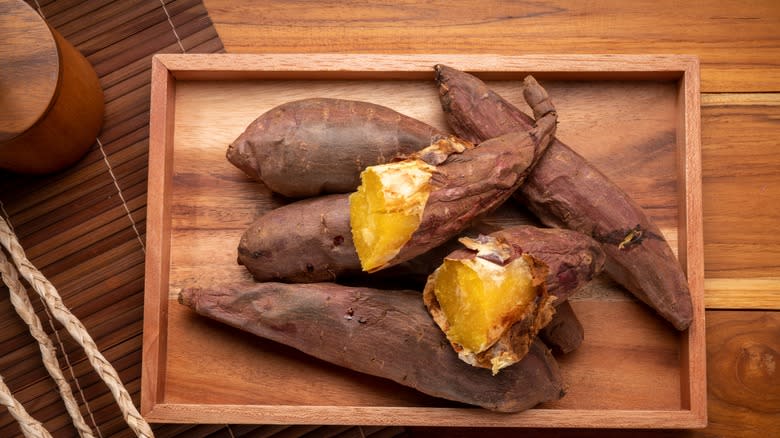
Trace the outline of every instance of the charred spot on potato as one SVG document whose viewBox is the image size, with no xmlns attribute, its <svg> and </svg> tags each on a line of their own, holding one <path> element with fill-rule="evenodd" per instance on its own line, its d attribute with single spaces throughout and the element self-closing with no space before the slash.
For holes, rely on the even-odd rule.
<svg viewBox="0 0 780 438">
<path fill-rule="evenodd" d="M 606 233 L 593 232 L 593 238 L 600 243 L 608 245 L 615 245 L 620 250 L 628 250 L 640 245 L 647 239 L 664 240 L 663 237 L 641 226 L 641 224 L 638 224 L 632 228 L 612 230 Z"/>
<path fill-rule="evenodd" d="M 334 246 L 340 246 L 344 241 L 344 237 L 340 235 L 334 237 L 333 242 Z"/>
</svg>

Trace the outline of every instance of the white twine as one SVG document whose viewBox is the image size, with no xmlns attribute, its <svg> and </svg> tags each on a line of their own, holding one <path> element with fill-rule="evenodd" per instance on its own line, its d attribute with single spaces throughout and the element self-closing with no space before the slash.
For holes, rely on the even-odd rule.
<svg viewBox="0 0 780 438">
<path fill-rule="evenodd" d="M 173 22 L 171 17 L 163 0 L 160 0 L 161 5 L 164 12 L 170 25 L 174 35 L 180 48 L 182 53 L 186 53 L 186 51 L 176 29 Z"/>
<path fill-rule="evenodd" d="M 57 385 L 68 412 L 81 437 L 92 438 L 92 432 L 81 415 L 71 389 L 63 375 L 56 357 L 56 350 L 52 341 L 45 333 L 18 275 L 20 272 L 44 302 L 44 309 L 61 348 L 68 367 L 98 434 L 102 436 L 73 370 L 61 340 L 53 325 L 52 314 L 84 349 L 90 363 L 101 378 L 107 385 L 118 404 L 128 426 L 140 437 L 154 437 L 151 429 L 135 407 L 116 371 L 102 354 L 83 325 L 64 304 L 56 289 L 28 260 L 15 234 L 8 215 L 0 200 L 0 211 L 7 220 L 0 216 L 0 242 L 10 255 L 14 263 L 11 263 L 0 250 L 0 272 L 9 289 L 14 307 L 24 321 L 39 344 L 44 364 Z M 31 417 L 14 397 L 0 375 L 0 403 L 7 407 L 27 437 L 51 437 L 41 423 Z M 101 141 L 96 136 L 96 142 L 142 250 L 145 254 L 144 243 Z M 182 54 L 186 51 L 164 1 L 159 0 Z M 45 15 L 38 0 L 34 0 L 39 15 L 46 21 Z M 227 425 L 229 434 L 233 436 L 231 427 Z"/>
<path fill-rule="evenodd" d="M 73 315 L 64 303 L 56 289 L 42 273 L 36 269 L 27 258 L 21 245 L 4 219 L 0 218 L 0 244 L 8 252 L 22 277 L 27 281 L 43 300 L 55 318 L 65 327 L 68 332 L 83 348 L 92 367 L 106 384 L 114 397 L 129 427 L 140 437 L 151 438 L 153 434 L 150 427 L 140 414 L 135 407 L 127 390 L 122 383 L 116 371 L 107 359 L 102 354 L 85 327 L 78 318 Z"/>
<path fill-rule="evenodd" d="M 22 431 L 27 438 L 51 438 L 51 436 L 41 423 L 30 416 L 24 408 L 12 394 L 10 390 L 0 375 L 0 404 L 6 407 L 19 424 Z"/>
</svg>

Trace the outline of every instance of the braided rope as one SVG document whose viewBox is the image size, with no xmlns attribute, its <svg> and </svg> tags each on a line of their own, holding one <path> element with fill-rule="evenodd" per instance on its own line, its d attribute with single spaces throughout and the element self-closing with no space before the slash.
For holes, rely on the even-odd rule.
<svg viewBox="0 0 780 438">
<path fill-rule="evenodd" d="M 65 379 L 56 356 L 56 350 L 52 341 L 43 329 L 40 320 L 35 313 L 34 308 L 23 285 L 19 280 L 17 270 L 8 260 L 3 251 L 0 250 L 0 276 L 8 287 L 10 292 L 10 300 L 16 311 L 29 328 L 30 332 L 38 343 L 44 365 L 56 384 L 64 402 L 66 409 L 81 437 L 88 438 L 94 437 L 90 428 L 86 423 L 80 411 L 70 386 Z"/>
<path fill-rule="evenodd" d="M 0 375 L 0 405 L 6 406 L 13 417 L 17 420 L 24 435 L 29 438 L 51 438 L 51 436 L 41 423 L 30 416 L 24 408 L 14 397 Z"/>
<path fill-rule="evenodd" d="M 27 258 L 20 243 L 4 219 L 0 217 L 0 243 L 8 251 L 21 274 L 41 297 L 54 316 L 66 329 L 71 336 L 82 346 L 91 365 L 108 387 L 115 399 L 127 424 L 138 437 L 152 438 L 153 434 L 149 425 L 143 418 L 135 407 L 127 390 L 122 383 L 116 371 L 110 363 L 102 354 L 85 327 L 78 318 L 74 316 L 63 302 L 56 289 L 41 272 L 37 270 Z"/>
</svg>

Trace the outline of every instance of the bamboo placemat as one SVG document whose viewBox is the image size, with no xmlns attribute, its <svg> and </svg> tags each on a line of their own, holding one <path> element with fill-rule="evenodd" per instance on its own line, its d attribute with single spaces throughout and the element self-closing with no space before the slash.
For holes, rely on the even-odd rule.
<svg viewBox="0 0 780 438">
<path fill-rule="evenodd" d="M 89 0 L 26 0 L 51 25 L 87 57 L 98 74 L 106 101 L 103 129 L 84 158 L 68 170 L 42 178 L 0 173 L 0 213 L 13 227 L 31 261 L 58 289 L 66 305 L 82 321 L 105 356 L 113 365 L 138 406 L 140 395 L 140 385 L 148 144 L 150 78 L 151 56 L 156 53 L 212 53 L 225 51 L 201 0 Z M 37 342 L 12 308 L 7 287 L 0 287 L 0 374 L 27 411 L 57 437 L 77 436 L 54 382 L 42 364 Z M 125 423 L 108 389 L 91 367 L 83 351 L 67 332 L 46 313 L 38 297 L 31 297 L 35 310 L 58 349 L 58 359 L 85 418 L 97 436 L 134 436 Z M 318 426 L 154 425 L 155 436 L 217 437 L 372 436 L 396 436 L 405 432 L 402 428 Z M 0 412 L 0 437 L 20 436 L 19 426 L 5 409 Z"/>
</svg>

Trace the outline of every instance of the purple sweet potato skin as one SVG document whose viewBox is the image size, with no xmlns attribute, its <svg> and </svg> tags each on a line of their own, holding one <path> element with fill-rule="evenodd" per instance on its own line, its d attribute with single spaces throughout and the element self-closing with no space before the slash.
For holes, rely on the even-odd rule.
<svg viewBox="0 0 780 438">
<path fill-rule="evenodd" d="M 511 133 L 506 135 L 486 141 L 476 148 L 452 156 L 437 168 L 432 180 L 432 190 L 425 207 L 420 225 L 397 255 L 388 263 L 388 267 L 409 260 L 438 246 L 460 233 L 479 217 L 493 211 L 509 198 L 524 180 L 535 157 L 544 146 L 534 143 L 528 133 Z"/>
<path fill-rule="evenodd" d="M 336 194 L 298 201 L 272 210 L 259 218 L 243 233 L 238 248 L 238 262 L 246 267 L 257 281 L 278 281 L 304 283 L 331 281 L 337 278 L 361 272 L 360 262 L 353 243 L 349 220 L 349 205 L 348 194 Z"/>
<path fill-rule="evenodd" d="M 346 193 L 355 190 L 359 183 L 359 174 L 365 167 L 390 161 L 399 156 L 408 155 L 428 145 L 442 134 L 435 128 L 386 107 L 367 102 L 324 98 L 315 98 L 289 102 L 273 108 L 256 119 L 246 129 L 227 149 L 227 159 L 253 179 L 263 182 L 271 190 L 288 197 L 310 197 L 327 193 Z"/>
<path fill-rule="evenodd" d="M 692 321 L 692 305 L 687 280 L 674 254 L 658 228 L 626 193 L 578 154 L 555 138 L 515 195 L 547 226 L 568 228 L 589 235 L 600 243 L 607 257 L 606 270 L 611 277 L 656 311 L 680 331 L 686 329 Z M 531 128 L 532 119 L 491 90 L 477 78 L 442 65 L 436 67 L 442 106 L 451 127 L 460 137 L 476 143 L 507 133 Z"/>
<path fill-rule="evenodd" d="M 354 288 L 329 283 L 293 284 L 244 282 L 210 289 L 193 288 L 181 290 L 179 300 L 200 314 L 257 335 L 289 346 L 322 360 L 360 372 L 392 380 L 433 396 L 479 406 L 498 412 L 516 412 L 530 408 L 542 402 L 560 399 L 564 392 L 557 364 L 541 341 L 536 340 L 526 358 L 495 376 L 488 370 L 473 367 L 461 361 L 450 347 L 442 332 L 433 323 L 416 291 L 387 291 L 364 288 Z"/>
<path fill-rule="evenodd" d="M 584 339 L 584 330 L 569 301 L 565 301 L 557 306 L 551 321 L 539 332 L 539 336 L 547 346 L 549 346 L 556 355 L 567 354 L 577 349 L 582 343 Z"/>
<path fill-rule="evenodd" d="M 563 302 L 582 286 L 590 281 L 603 270 L 605 262 L 605 255 L 597 241 L 583 234 L 575 231 L 555 228 L 541 228 L 522 225 L 504 229 L 490 234 L 490 236 L 501 239 L 512 245 L 516 251 L 527 253 L 540 260 L 548 266 L 548 273 L 545 283 L 550 294 L 556 296 L 556 306 Z"/>
<path fill-rule="evenodd" d="M 420 225 L 397 255 L 387 263 L 388 267 L 420 255 L 454 237 L 476 219 L 494 210 L 506 201 L 523 183 L 532 172 L 533 168 L 544 154 L 554 135 L 557 122 L 557 114 L 545 91 L 530 75 L 525 79 L 524 98 L 533 109 L 536 116 L 532 128 L 508 132 L 482 142 L 476 147 L 451 156 L 437 168 L 432 180 L 432 190 L 427 202 Z"/>
<path fill-rule="evenodd" d="M 503 241 L 512 247 L 511 260 L 526 253 L 547 266 L 547 274 L 544 281 L 547 292 L 556 297 L 554 305 L 558 306 L 581 287 L 602 271 L 604 266 L 605 256 L 598 243 L 589 237 L 575 231 L 520 225 L 489 233 L 489 237 L 494 237 Z M 461 246 L 445 257 L 456 260 L 476 257 L 476 252 Z"/>
<path fill-rule="evenodd" d="M 391 280 L 413 286 L 423 286 L 428 275 L 439 265 L 448 253 L 462 246 L 455 238 L 423 255 L 370 275 L 363 272 L 352 238 L 349 219 L 349 194 L 335 194 L 297 201 L 272 210 L 255 220 L 242 235 L 238 247 L 238 263 L 244 266 L 257 281 L 274 281 L 292 283 L 307 283 L 342 280 L 362 284 L 377 280 Z M 461 234 L 476 237 L 478 233 L 496 230 L 483 225 Z"/>
</svg>

